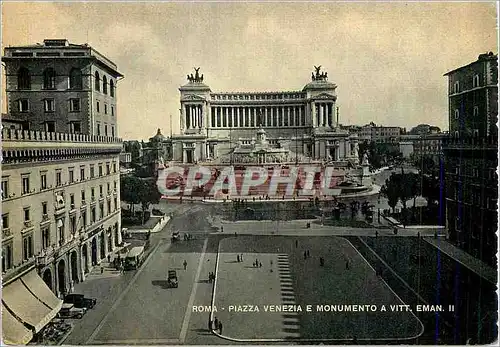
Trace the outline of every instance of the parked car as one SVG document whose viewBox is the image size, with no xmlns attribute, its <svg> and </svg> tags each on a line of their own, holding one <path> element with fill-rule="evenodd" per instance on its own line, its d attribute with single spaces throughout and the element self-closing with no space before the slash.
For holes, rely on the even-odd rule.
<svg viewBox="0 0 500 347">
<path fill-rule="evenodd" d="M 175 270 L 169 270 L 168 273 L 167 279 L 167 283 L 168 287 L 178 288 L 178 280 L 177 275 Z"/>
<path fill-rule="evenodd" d="M 87 309 L 81 308 L 76 308 L 74 304 L 70 303 L 64 303 L 58 314 L 59 319 L 60 318 L 74 318 L 81 319 L 85 313 Z"/>
<path fill-rule="evenodd" d="M 74 304 L 75 308 L 78 308 L 91 309 L 96 305 L 96 301 L 98 301 L 94 298 L 85 298 L 83 294 L 69 294 L 64 297 L 64 303 L 70 304 Z"/>
</svg>

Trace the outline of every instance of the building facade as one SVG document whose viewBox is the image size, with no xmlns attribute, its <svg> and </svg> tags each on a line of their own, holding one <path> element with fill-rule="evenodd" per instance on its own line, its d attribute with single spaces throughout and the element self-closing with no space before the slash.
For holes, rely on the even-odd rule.
<svg viewBox="0 0 500 347">
<path fill-rule="evenodd" d="M 358 135 L 360 141 L 365 141 L 379 143 L 390 143 L 395 144 L 399 143 L 402 132 L 402 129 L 399 127 L 387 126 L 377 125 L 372 122 L 363 126 L 359 130 Z"/>
<path fill-rule="evenodd" d="M 497 213 L 498 187 L 498 177 L 496 173 L 498 162 L 498 129 L 496 124 L 498 119 L 498 57 L 491 52 L 479 56 L 478 60 L 447 73 L 449 88 L 449 122 L 450 136 L 444 140 L 443 147 L 445 158 L 446 192 L 446 221 L 449 240 L 471 254 L 491 265 L 496 267 L 498 217 Z"/>
<path fill-rule="evenodd" d="M 2 59 L 5 65 L 7 104 L 7 112 L 9 116 L 25 123 L 25 130 L 67 133 L 78 133 L 101 136 L 117 137 L 117 114 L 116 89 L 118 80 L 123 77 L 118 71 L 114 63 L 91 47 L 87 45 L 70 44 L 67 40 L 44 40 L 43 44 L 26 46 L 6 47 Z"/>
<path fill-rule="evenodd" d="M 92 269 L 122 244 L 121 233 L 119 156 L 123 142 L 117 136 L 116 105 L 116 80 L 123 75 L 116 71 L 116 65 L 87 45 L 73 45 L 64 40 L 45 40 L 43 44 L 6 48 L 2 60 L 5 65 L 8 114 L 2 117 L 2 198 L 2 260 L 3 312 L 9 312 L 9 325 L 2 330 L 3 340 L 23 345 L 58 313 L 57 298 L 72 291 L 74 284 L 84 280 Z M 37 317 L 30 314 L 36 305 L 40 305 Z M 30 302 L 29 308 L 19 302 Z M 54 305 L 46 302 L 47 297 Z"/>
<path fill-rule="evenodd" d="M 228 92 L 212 92 L 209 86 L 203 83 L 203 75 L 199 75 L 198 70 L 195 75 L 188 76 L 188 83 L 179 88 L 181 96 L 180 121 L 181 134 L 172 136 L 172 161 L 187 163 L 211 161 L 219 162 L 230 157 L 235 148 L 256 141 L 258 131 L 262 128 L 267 133 L 267 141 L 270 147 L 285 148 L 292 153 L 290 157 L 297 161 L 317 160 L 344 163 L 357 161 L 357 136 L 339 128 L 336 90 L 337 86 L 329 81 L 326 72 L 320 72 L 320 68 L 316 68 L 316 73 L 312 73 L 312 80 L 301 91 L 248 93 Z M 256 164 L 257 158 L 247 157 L 245 161 Z M 269 158 L 270 162 L 285 160 L 282 158 Z"/>
</svg>

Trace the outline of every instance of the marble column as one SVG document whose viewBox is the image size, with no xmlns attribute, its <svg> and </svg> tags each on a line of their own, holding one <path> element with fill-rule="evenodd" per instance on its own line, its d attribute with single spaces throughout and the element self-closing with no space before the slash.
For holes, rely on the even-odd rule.
<svg viewBox="0 0 500 347">
<path fill-rule="evenodd" d="M 316 127 L 317 125 L 316 108 L 315 103 L 313 100 L 311 103 L 311 113 L 312 123 L 313 127 Z"/>
<path fill-rule="evenodd" d="M 292 124 L 291 121 L 291 108 L 289 105 L 287 108 L 288 125 L 289 126 L 293 125 Z"/>
<path fill-rule="evenodd" d="M 303 123 L 302 116 L 303 118 L 302 111 L 302 106 L 299 106 L 298 109 L 298 124 L 299 126 L 303 125 Z"/>
<path fill-rule="evenodd" d="M 181 131 L 185 129 L 186 129 L 186 118 L 185 120 L 186 114 L 185 105 L 183 104 L 181 108 L 181 116 L 180 123 Z"/>
<path fill-rule="evenodd" d="M 268 107 L 265 107 L 264 110 L 264 126 L 267 127 L 268 125 Z"/>
<path fill-rule="evenodd" d="M 203 105 L 200 105 L 198 106 L 200 115 L 199 116 L 199 127 L 202 128 L 204 127 L 204 123 L 203 118 L 204 118 Z"/>
<path fill-rule="evenodd" d="M 320 126 L 325 126 L 325 118 L 324 109 L 324 105 L 325 104 L 321 103 L 317 106 L 319 107 L 319 112 Z"/>
</svg>

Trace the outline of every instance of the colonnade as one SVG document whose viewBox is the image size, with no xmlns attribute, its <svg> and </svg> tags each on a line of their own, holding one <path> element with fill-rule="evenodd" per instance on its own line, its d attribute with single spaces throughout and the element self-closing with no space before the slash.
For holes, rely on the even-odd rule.
<svg viewBox="0 0 500 347">
<path fill-rule="evenodd" d="M 278 106 L 256 107 L 230 106 L 214 106 L 211 108 L 210 127 L 218 128 L 235 127 L 243 128 L 246 127 L 257 127 L 261 125 L 264 127 L 281 127 L 302 126 L 306 126 L 305 115 L 305 107 L 302 105 L 298 106 Z"/>
<path fill-rule="evenodd" d="M 191 129 L 200 128 L 204 127 L 203 114 L 203 106 L 201 105 L 185 105 L 184 107 L 185 123 L 185 128 L 187 129 Z"/>
<path fill-rule="evenodd" d="M 335 119 L 335 108 L 333 103 L 321 102 L 312 102 L 312 108 L 314 117 L 313 118 L 313 126 L 324 127 L 328 127 L 326 126 L 332 127 L 336 124 Z"/>
</svg>

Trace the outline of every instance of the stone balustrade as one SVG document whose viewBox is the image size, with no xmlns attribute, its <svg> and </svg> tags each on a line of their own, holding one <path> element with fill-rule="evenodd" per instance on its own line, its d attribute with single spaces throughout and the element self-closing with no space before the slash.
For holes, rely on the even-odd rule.
<svg viewBox="0 0 500 347">
<path fill-rule="evenodd" d="M 121 138 L 102 136 L 93 136 L 84 134 L 68 133 L 61 133 L 45 132 L 28 130 L 6 129 L 2 129 L 2 133 L 1 137 L 2 141 L 38 141 L 61 142 L 71 142 L 94 143 L 101 143 L 118 144 L 122 142 Z"/>
<path fill-rule="evenodd" d="M 493 136 L 489 136 L 487 137 L 458 137 L 460 138 L 452 137 L 447 137 L 443 138 L 443 145 L 442 143 L 443 148 L 467 148 L 465 147 L 474 148 L 498 148 L 498 138 Z"/>
</svg>

